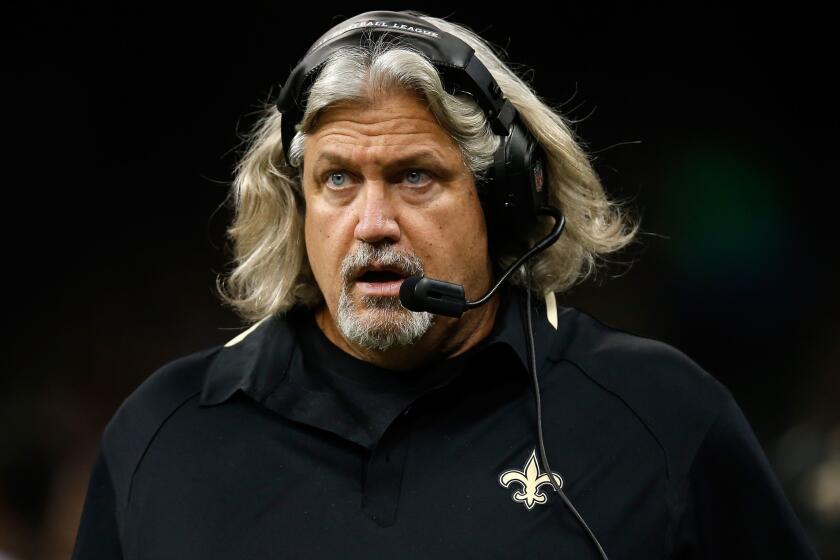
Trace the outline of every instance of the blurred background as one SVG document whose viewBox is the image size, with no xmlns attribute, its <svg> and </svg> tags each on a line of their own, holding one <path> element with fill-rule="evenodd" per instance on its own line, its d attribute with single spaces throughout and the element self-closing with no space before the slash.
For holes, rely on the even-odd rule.
<svg viewBox="0 0 840 560">
<path fill-rule="evenodd" d="M 829 92 L 831 35 L 821 28 L 827 17 L 800 3 L 781 12 L 696 4 L 667 8 L 651 3 L 624 3 L 615 7 L 584 2 L 517 12 L 455 8 L 450 3 L 403 5 L 344 3 L 340 10 L 317 4 L 288 10 L 283 2 L 188 8 L 167 6 L 98 7 L 42 4 L 7 19 L 5 119 L 12 140 L 5 153 L 6 278 L 8 345 L 0 379 L 0 559 L 66 559 L 72 548 L 95 450 L 105 425 L 124 398 L 165 361 L 229 340 L 243 324 L 214 297 L 215 276 L 230 266 L 224 231 L 231 214 L 224 202 L 243 136 L 313 40 L 338 20 L 371 9 L 415 9 L 467 25 L 504 49 L 542 96 L 574 121 L 609 194 L 628 203 L 643 220 L 641 240 L 600 278 L 572 289 L 561 303 L 581 308 L 613 326 L 668 342 L 682 350 L 731 389 L 754 428 L 804 526 L 823 558 L 840 558 L 840 344 L 836 270 L 836 97 Z"/>
</svg>

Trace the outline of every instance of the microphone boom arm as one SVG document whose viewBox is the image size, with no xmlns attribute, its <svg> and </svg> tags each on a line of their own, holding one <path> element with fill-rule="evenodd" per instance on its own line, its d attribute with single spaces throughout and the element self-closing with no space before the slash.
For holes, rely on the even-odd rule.
<svg viewBox="0 0 840 560">
<path fill-rule="evenodd" d="M 550 233 L 536 245 L 521 256 L 503 274 L 490 291 L 481 298 L 472 302 L 467 302 L 463 286 L 461 285 L 419 276 L 413 276 L 404 280 L 400 288 L 400 301 L 405 308 L 417 312 L 426 311 L 437 314 L 459 318 L 465 311 L 479 306 L 489 301 L 498 289 L 522 263 L 544 250 L 558 240 L 565 226 L 565 218 L 559 210 L 551 206 L 542 206 L 536 211 L 540 215 L 549 215 L 554 218 L 555 224 Z"/>
<path fill-rule="evenodd" d="M 541 252 L 550 246 L 558 240 L 562 233 L 565 225 L 565 218 L 558 209 L 551 206 L 543 206 L 538 209 L 538 215 L 549 215 L 553 217 L 555 221 L 555 225 L 546 237 L 524 254 L 517 259 L 514 264 L 507 269 L 490 291 L 481 298 L 473 302 L 466 302 L 466 309 L 471 309 L 484 304 L 493 296 L 496 291 L 510 276 L 523 263 L 535 255 Z"/>
</svg>

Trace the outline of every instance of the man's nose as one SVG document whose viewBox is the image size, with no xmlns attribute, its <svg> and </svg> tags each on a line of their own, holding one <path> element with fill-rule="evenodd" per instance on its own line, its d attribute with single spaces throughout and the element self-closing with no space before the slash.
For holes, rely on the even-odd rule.
<svg viewBox="0 0 840 560">
<path fill-rule="evenodd" d="M 392 201 L 386 184 L 375 182 L 368 182 L 361 190 L 360 196 L 357 200 L 358 221 L 355 230 L 355 237 L 360 240 L 373 243 L 386 239 L 393 242 L 400 241 L 400 228 L 397 221 L 396 208 Z"/>
</svg>

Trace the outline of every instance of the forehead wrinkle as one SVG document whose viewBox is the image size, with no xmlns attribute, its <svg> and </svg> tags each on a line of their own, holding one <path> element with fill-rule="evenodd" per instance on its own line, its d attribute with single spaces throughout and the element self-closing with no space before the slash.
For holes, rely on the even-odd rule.
<svg viewBox="0 0 840 560">
<path fill-rule="evenodd" d="M 318 121 L 319 126 L 341 122 L 351 122 L 363 126 L 374 126 L 388 123 L 393 124 L 394 121 L 419 121 L 435 127 L 439 127 L 438 121 L 430 114 L 425 114 L 421 112 L 418 114 L 411 114 L 414 112 L 398 111 L 385 111 L 381 109 L 373 110 L 364 110 L 336 109 L 326 109 L 319 118 Z M 387 112 L 387 116 L 382 115 Z M 343 113 L 347 113 L 346 117 Z M 363 117 L 370 117 L 366 119 Z"/>
<path fill-rule="evenodd" d="M 451 143 L 452 139 L 435 124 L 421 119 L 417 120 L 428 123 L 428 127 L 406 127 L 404 118 L 396 118 L 392 120 L 404 122 L 394 122 L 388 127 L 379 127 L 381 123 L 361 124 L 346 120 L 334 122 L 324 123 L 312 134 L 313 139 L 322 139 L 336 135 L 347 136 L 355 138 L 375 139 L 379 137 L 390 137 L 407 136 L 428 135 L 439 143 L 443 137 Z"/>
<path fill-rule="evenodd" d="M 405 144 L 400 142 L 387 142 L 391 137 L 429 135 L 435 145 L 440 143 L 436 137 L 432 132 L 426 131 L 401 132 L 396 134 L 377 134 L 373 135 L 367 134 L 357 134 L 347 131 L 338 130 L 326 132 L 314 138 L 317 141 L 324 141 L 342 143 L 353 143 L 358 144 L 360 140 L 367 140 L 366 145 L 393 146 L 399 146 Z M 340 140 L 347 137 L 347 140 Z M 339 137 L 334 140 L 333 137 Z"/>
<path fill-rule="evenodd" d="M 447 144 L 443 144 L 433 135 L 427 132 L 419 131 L 405 134 L 406 140 L 402 141 L 393 141 L 393 135 L 371 137 L 366 135 L 346 134 L 340 131 L 335 131 L 326 134 L 316 139 L 312 147 L 315 153 L 311 154 L 314 158 L 313 163 L 335 159 L 323 156 L 331 153 L 348 160 L 368 159 L 379 164 L 387 160 L 406 159 L 411 156 L 419 156 L 430 153 L 439 164 L 452 165 L 456 157 L 460 162 L 459 151 L 453 141 Z M 428 136 L 431 141 L 424 141 L 412 138 L 420 135 Z M 393 154 L 381 151 L 392 149 L 397 153 Z"/>
<path fill-rule="evenodd" d="M 305 148 L 313 164 L 324 160 L 318 154 L 329 151 L 355 162 L 370 161 L 382 164 L 384 160 L 404 159 L 415 154 L 413 148 L 434 152 L 439 163 L 449 166 L 462 162 L 461 151 L 456 141 L 439 123 L 422 100 L 414 99 L 412 104 L 384 102 L 370 106 L 356 104 L 336 105 L 324 109 Z M 379 153 L 383 150 L 393 150 L 399 154 Z M 400 96 L 388 99 L 398 100 Z"/>
</svg>

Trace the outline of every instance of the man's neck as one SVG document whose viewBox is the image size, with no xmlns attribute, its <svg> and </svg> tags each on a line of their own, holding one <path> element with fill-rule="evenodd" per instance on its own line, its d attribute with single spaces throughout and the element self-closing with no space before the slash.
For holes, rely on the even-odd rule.
<svg viewBox="0 0 840 560">
<path fill-rule="evenodd" d="M 352 343 L 345 338 L 337 327 L 325 305 L 315 312 L 316 323 L 330 341 L 348 354 L 382 368 L 397 370 L 415 369 L 437 359 L 454 357 L 472 348 L 492 332 L 500 302 L 500 296 L 496 295 L 488 303 L 466 313 L 459 319 L 439 316 L 427 334 L 413 345 L 395 348 L 387 351 L 371 350 Z"/>
</svg>

